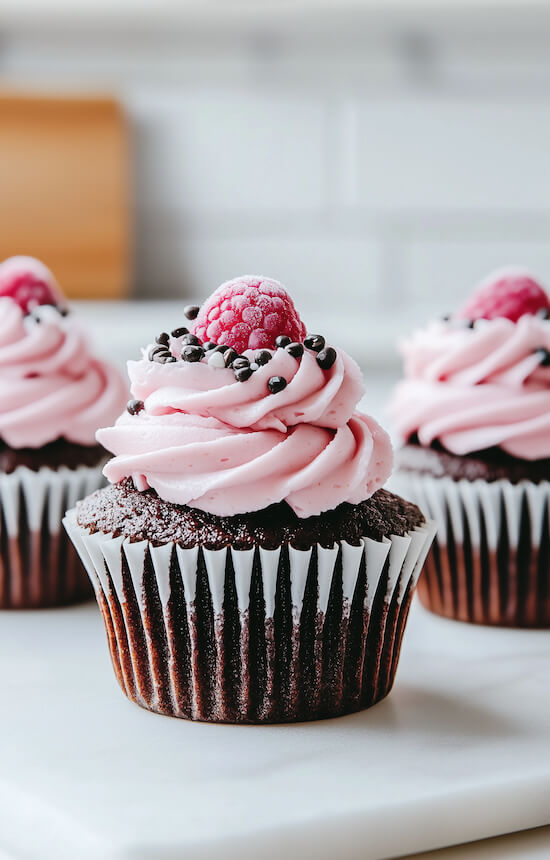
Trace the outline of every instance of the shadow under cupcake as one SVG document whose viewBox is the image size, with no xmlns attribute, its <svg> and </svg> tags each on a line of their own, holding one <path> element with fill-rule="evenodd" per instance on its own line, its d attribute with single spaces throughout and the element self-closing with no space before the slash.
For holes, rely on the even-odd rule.
<svg viewBox="0 0 550 860">
<path fill-rule="evenodd" d="M 133 399 L 114 427 L 100 431 L 97 438 L 116 455 L 104 470 L 113 485 L 91 495 L 66 516 L 66 527 L 87 566 L 104 619 L 114 669 L 124 693 L 136 703 L 160 713 L 200 720 L 234 722 L 276 722 L 331 717 L 368 707 L 387 695 L 393 685 L 408 608 L 434 531 L 417 507 L 380 488 L 391 472 L 392 454 L 388 437 L 373 419 L 354 411 L 364 389 L 358 366 L 344 353 L 326 345 L 322 336 L 307 336 L 289 296 L 278 283 L 265 278 L 247 277 L 223 284 L 201 309 L 189 309 L 194 333 L 183 327 L 160 335 L 138 362 L 128 362 Z"/>
</svg>

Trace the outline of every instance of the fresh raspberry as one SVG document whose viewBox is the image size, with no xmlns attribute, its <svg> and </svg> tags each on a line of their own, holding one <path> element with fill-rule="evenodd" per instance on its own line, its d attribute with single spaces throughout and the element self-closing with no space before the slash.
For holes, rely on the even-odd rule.
<svg viewBox="0 0 550 860">
<path fill-rule="evenodd" d="M 303 341 L 306 330 L 295 308 L 293 301 L 280 283 L 272 279 L 256 276 L 243 276 L 222 284 L 202 306 L 193 326 L 193 331 L 203 342 L 212 341 L 232 347 L 240 353 L 247 349 L 275 349 L 275 338 L 280 335 L 286 335 L 293 341 Z"/>
<path fill-rule="evenodd" d="M 550 311 L 550 299 L 542 287 L 525 271 L 514 269 L 508 269 L 494 273 L 481 282 L 474 293 L 458 312 L 459 317 L 475 320 L 480 319 L 493 319 L 499 317 L 503 317 L 515 322 L 524 315 L 529 314 L 533 315 L 540 311 Z"/>
<path fill-rule="evenodd" d="M 20 306 L 24 313 L 28 313 L 38 306 L 43 305 L 63 306 L 63 296 L 51 272 L 45 265 L 35 258 L 22 256 L 17 256 L 6 259 L 0 265 L 0 297 L 10 297 Z"/>
</svg>

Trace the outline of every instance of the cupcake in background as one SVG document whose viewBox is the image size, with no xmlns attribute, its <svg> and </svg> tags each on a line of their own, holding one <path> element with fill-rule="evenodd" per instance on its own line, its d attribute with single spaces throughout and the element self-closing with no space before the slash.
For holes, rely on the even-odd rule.
<svg viewBox="0 0 550 860">
<path fill-rule="evenodd" d="M 102 469 L 106 458 L 104 449 L 95 440 L 95 429 L 117 416 L 127 397 L 125 384 L 118 371 L 91 355 L 84 332 L 68 310 L 62 293 L 50 271 L 40 261 L 27 257 L 14 257 L 0 263 L 0 385 L 2 396 L 0 407 L 0 499 L 2 540 L 0 544 L 0 608 L 33 608 L 68 604 L 90 596 L 89 584 L 84 570 L 61 525 L 64 510 L 79 498 L 104 483 Z"/>
<path fill-rule="evenodd" d="M 485 624 L 550 628 L 550 300 L 544 289 L 527 273 L 512 269 L 495 273 L 484 281 L 460 310 L 442 320 L 434 321 L 402 343 L 405 377 L 394 392 L 390 411 L 404 446 L 398 454 L 397 488 L 415 501 L 438 522 L 438 533 L 419 588 L 420 599 L 430 610 L 454 619 Z"/>
<path fill-rule="evenodd" d="M 393 467 L 389 437 L 373 419 L 355 410 L 364 390 L 360 369 L 346 353 L 325 343 L 323 336 L 307 334 L 291 299 L 282 286 L 271 279 L 246 276 L 222 285 L 201 308 L 187 308 L 188 325 L 160 334 L 139 360 L 128 362 L 132 399 L 114 426 L 97 432 L 99 441 L 115 454 L 104 470 L 112 485 L 89 496 L 64 521 L 89 571 L 103 616 L 114 669 L 124 693 L 139 705 L 164 714 L 208 721 L 272 723 L 334 716 L 366 708 L 387 695 L 393 684 L 408 607 L 434 530 L 417 507 L 381 488 Z"/>
</svg>

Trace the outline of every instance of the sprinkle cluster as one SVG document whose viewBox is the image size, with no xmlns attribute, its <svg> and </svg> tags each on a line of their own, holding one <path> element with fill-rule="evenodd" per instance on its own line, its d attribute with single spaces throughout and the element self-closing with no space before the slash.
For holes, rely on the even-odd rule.
<svg viewBox="0 0 550 860">
<path fill-rule="evenodd" d="M 267 349 L 257 350 L 252 358 L 239 353 L 230 346 L 209 341 L 203 342 L 184 325 L 174 329 L 171 333 L 163 332 L 155 338 L 156 344 L 149 350 L 148 357 L 150 361 L 162 364 L 175 363 L 179 360 L 190 363 L 205 362 L 213 368 L 231 368 L 237 382 L 246 382 L 261 367 L 267 365 L 273 357 L 273 352 Z M 334 364 L 338 354 L 333 347 L 326 345 L 324 336 L 316 334 L 308 334 L 303 342 L 293 341 L 287 335 L 280 335 L 275 340 L 275 349 L 283 349 L 297 361 L 301 360 L 306 350 L 316 353 L 317 363 L 322 370 L 329 370 Z M 273 376 L 268 379 L 267 386 L 269 392 L 275 394 L 285 389 L 288 383 L 283 376 Z M 130 400 L 127 405 L 127 411 L 134 416 L 144 408 L 143 401 Z M 183 310 L 188 319 L 194 319 L 200 310 L 195 306 L 189 306 Z"/>
</svg>

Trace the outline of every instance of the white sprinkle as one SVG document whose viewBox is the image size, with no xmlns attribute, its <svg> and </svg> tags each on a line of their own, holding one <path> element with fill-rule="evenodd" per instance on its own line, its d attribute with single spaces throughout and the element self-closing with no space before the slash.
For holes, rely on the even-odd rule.
<svg viewBox="0 0 550 860">
<path fill-rule="evenodd" d="M 208 357 L 208 362 L 209 366 L 220 368 L 225 368 L 225 363 L 223 355 L 221 352 L 214 352 Z"/>
</svg>

